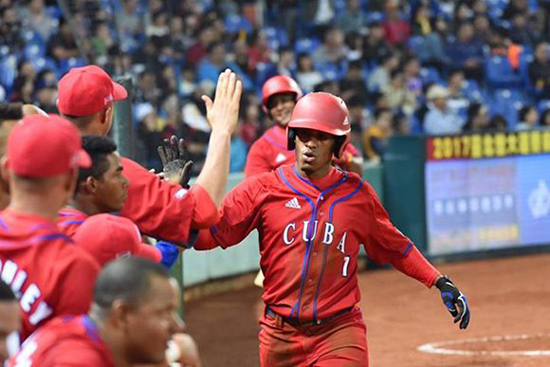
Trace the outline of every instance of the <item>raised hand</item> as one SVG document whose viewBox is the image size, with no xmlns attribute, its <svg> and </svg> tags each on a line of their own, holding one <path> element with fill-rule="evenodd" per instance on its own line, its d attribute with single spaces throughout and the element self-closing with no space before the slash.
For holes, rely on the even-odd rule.
<svg viewBox="0 0 550 367">
<path fill-rule="evenodd" d="M 179 139 L 174 135 L 169 139 L 164 139 L 163 145 L 157 147 L 158 154 L 161 159 L 163 166 L 162 178 L 169 183 L 176 185 L 180 185 L 185 188 L 188 188 L 188 182 L 190 178 L 191 169 L 193 165 L 193 161 L 187 160 L 187 154 L 185 148 L 184 139 Z"/>
<path fill-rule="evenodd" d="M 242 83 L 229 68 L 220 74 L 216 87 L 214 101 L 204 94 L 201 98 L 205 103 L 207 112 L 207 119 L 213 130 L 221 130 L 230 134 L 234 132 L 237 125 L 240 102 L 240 98 L 242 93 Z"/>
</svg>

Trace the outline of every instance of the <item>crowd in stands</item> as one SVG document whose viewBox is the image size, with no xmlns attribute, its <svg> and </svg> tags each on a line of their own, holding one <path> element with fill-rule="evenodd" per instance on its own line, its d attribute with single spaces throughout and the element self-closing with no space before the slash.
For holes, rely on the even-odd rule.
<svg viewBox="0 0 550 367">
<path fill-rule="evenodd" d="M 142 147 L 140 160 L 150 167 L 160 169 L 156 148 L 163 138 L 176 134 L 184 138 L 196 172 L 202 168 L 210 129 L 206 120 L 201 94 L 212 94 L 219 72 L 228 67 L 239 75 L 245 89 L 241 105 L 241 123 L 233 138 L 231 154 L 231 171 L 243 170 L 248 148 L 269 124 L 260 107 L 259 92 L 264 81 L 275 74 L 294 77 L 304 92 L 327 91 L 342 97 L 349 107 L 353 131 L 352 141 L 371 161 L 379 160 L 390 137 L 395 134 L 427 133 L 432 134 L 530 129 L 550 125 L 550 66 L 548 40 L 550 33 L 550 0 L 318 0 L 306 1 L 192 0 L 172 1 L 150 0 L 94 0 L 70 1 L 71 21 L 67 21 L 55 0 L 1 0 L 0 5 L 0 99 L 36 104 L 49 113 L 56 110 L 56 81 L 72 67 L 94 62 L 115 76 L 131 75 L 134 83 L 134 125 Z"/>
</svg>

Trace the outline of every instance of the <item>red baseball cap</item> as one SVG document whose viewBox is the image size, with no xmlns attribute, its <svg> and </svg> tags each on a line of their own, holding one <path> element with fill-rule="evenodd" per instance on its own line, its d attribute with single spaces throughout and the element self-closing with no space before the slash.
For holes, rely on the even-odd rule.
<svg viewBox="0 0 550 367">
<path fill-rule="evenodd" d="M 20 120 L 12 129 L 8 137 L 7 146 L 7 156 L 8 168 L 14 173 L 19 176 L 31 178 L 47 178 L 59 175 L 77 167 L 90 167 L 91 160 L 88 154 L 82 149 L 80 133 L 72 123 L 57 115 L 29 115 Z"/>
<path fill-rule="evenodd" d="M 77 244 L 87 251 L 103 266 L 110 261 L 126 256 L 135 256 L 151 260 L 160 263 L 162 256 L 159 250 L 153 246 L 143 243 L 141 237 L 139 230 L 135 224 L 129 219 L 109 214 L 97 214 L 89 217 L 78 229 L 73 238 Z"/>
<path fill-rule="evenodd" d="M 113 101 L 125 99 L 128 95 L 126 89 L 121 85 L 113 81 L 109 75 L 104 70 L 97 66 L 93 65 L 89 65 L 84 67 L 74 68 L 61 78 L 58 84 L 58 108 L 61 113 L 65 115 L 78 117 L 85 116 L 89 116 L 101 111 L 107 106 L 113 103 Z"/>
</svg>

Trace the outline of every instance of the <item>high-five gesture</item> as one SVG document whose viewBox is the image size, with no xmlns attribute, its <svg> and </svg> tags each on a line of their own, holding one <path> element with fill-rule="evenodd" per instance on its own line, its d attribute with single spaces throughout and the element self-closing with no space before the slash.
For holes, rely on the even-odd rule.
<svg viewBox="0 0 550 367">
<path fill-rule="evenodd" d="M 203 95 L 201 98 L 205 103 L 207 111 L 207 119 L 213 130 L 219 129 L 223 129 L 229 133 L 233 133 L 237 126 L 239 107 L 239 103 L 242 92 L 242 82 L 238 80 L 235 74 L 227 69 L 220 74 L 216 88 L 214 100 L 213 102 L 210 97 Z"/>
<path fill-rule="evenodd" d="M 185 188 L 188 188 L 188 182 L 190 178 L 191 169 L 193 165 L 193 161 L 187 159 L 187 153 L 185 148 L 184 139 L 179 139 L 174 135 L 169 139 L 164 139 L 163 145 L 156 147 L 163 166 L 162 178 L 166 181 L 176 185 L 180 185 Z"/>
<path fill-rule="evenodd" d="M 207 119 L 212 128 L 212 131 L 209 142 L 209 149 L 203 169 L 197 179 L 196 184 L 205 189 L 217 207 L 220 206 L 225 193 L 229 172 L 230 143 L 231 137 L 237 126 L 240 102 L 240 98 L 242 93 L 242 83 L 239 81 L 234 73 L 228 69 L 220 74 L 215 94 L 214 101 L 207 96 L 202 96 L 207 112 Z"/>
</svg>

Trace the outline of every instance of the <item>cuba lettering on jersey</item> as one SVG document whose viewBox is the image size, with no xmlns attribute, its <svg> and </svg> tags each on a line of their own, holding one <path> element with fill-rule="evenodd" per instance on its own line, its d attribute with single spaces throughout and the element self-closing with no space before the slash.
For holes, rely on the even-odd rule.
<svg viewBox="0 0 550 367">
<path fill-rule="evenodd" d="M 261 267 L 265 275 L 263 300 L 278 314 L 308 320 L 325 318 L 337 312 L 355 305 L 361 299 L 357 282 L 357 262 L 360 246 L 364 245 L 371 258 L 380 263 L 390 263 L 402 270 L 401 264 L 411 252 L 418 251 L 409 239 L 394 227 L 372 188 L 357 175 L 332 168 L 327 176 L 314 182 L 299 176 L 296 166 L 282 166 L 275 172 L 258 175 L 246 180 L 229 193 L 223 202 L 220 222 L 215 228 L 200 232 L 195 248 L 199 250 L 220 246 L 224 248 L 239 243 L 254 229 L 258 229 L 260 243 Z M 415 278 L 430 286 L 438 272 L 427 265 Z"/>
</svg>

